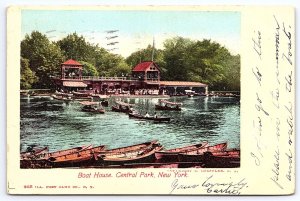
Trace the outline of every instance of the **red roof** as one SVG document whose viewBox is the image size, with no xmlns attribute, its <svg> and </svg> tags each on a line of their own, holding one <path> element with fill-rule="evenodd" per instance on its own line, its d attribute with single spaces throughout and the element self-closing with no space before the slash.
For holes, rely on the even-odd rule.
<svg viewBox="0 0 300 201">
<path fill-rule="evenodd" d="M 72 65 L 81 66 L 83 65 L 78 62 L 72 59 L 70 59 L 61 64 L 66 65 Z"/>
<path fill-rule="evenodd" d="M 174 86 L 189 87 L 205 87 L 208 85 L 203 83 L 197 82 L 181 81 L 160 81 L 160 85 L 167 86 Z"/>
<path fill-rule="evenodd" d="M 157 65 L 152 61 L 148 61 L 146 62 L 142 62 L 136 65 L 132 71 L 146 71 L 148 67 L 152 64 L 158 69 L 159 69 Z"/>
</svg>

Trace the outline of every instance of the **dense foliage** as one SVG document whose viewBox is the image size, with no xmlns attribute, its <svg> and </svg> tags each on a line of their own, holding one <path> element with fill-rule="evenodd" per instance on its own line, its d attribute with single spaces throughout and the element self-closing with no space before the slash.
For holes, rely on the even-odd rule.
<svg viewBox="0 0 300 201">
<path fill-rule="evenodd" d="M 240 90 L 240 56 L 231 54 L 226 48 L 218 43 L 209 40 L 195 41 L 187 38 L 177 37 L 169 39 L 164 42 L 164 50 L 156 49 L 153 52 L 153 48 L 150 44 L 146 48 L 133 53 L 125 59 L 122 56 L 113 54 L 101 47 L 88 43 L 83 36 L 78 36 L 75 32 L 56 42 L 52 42 L 44 35 L 34 30 L 30 35 L 26 35 L 25 39 L 21 42 L 21 88 L 47 88 L 51 87 L 51 76 L 57 76 L 60 72 L 60 64 L 67 59 L 75 59 L 84 65 L 83 75 L 90 76 L 129 76 L 132 68 L 142 61 L 150 61 L 153 53 L 154 60 L 159 66 L 162 72 L 162 80 L 192 81 L 196 81 L 208 84 L 211 90 Z"/>
</svg>

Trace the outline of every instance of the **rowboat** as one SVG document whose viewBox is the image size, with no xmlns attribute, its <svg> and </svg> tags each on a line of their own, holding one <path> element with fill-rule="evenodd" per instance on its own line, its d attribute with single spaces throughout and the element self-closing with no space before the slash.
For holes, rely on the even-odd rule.
<svg viewBox="0 0 300 201">
<path fill-rule="evenodd" d="M 83 105 L 82 110 L 82 111 L 86 112 L 99 113 L 104 114 L 105 112 L 105 111 L 99 103 L 99 102 L 83 101 L 84 102 L 79 102 Z"/>
<path fill-rule="evenodd" d="M 132 106 L 133 108 L 134 104 L 129 104 L 124 102 L 118 101 L 116 101 L 116 105 L 113 105 L 112 107 L 112 111 L 119 112 L 128 113 L 132 112 Z"/>
<path fill-rule="evenodd" d="M 69 154 L 57 156 L 58 157 L 51 157 L 48 159 L 53 167 L 78 167 L 84 165 L 92 164 L 96 158 L 96 153 L 100 152 L 105 150 L 105 146 L 103 145 L 95 147 L 92 148 L 86 149 L 84 149 L 84 150 Z"/>
<path fill-rule="evenodd" d="M 213 153 L 216 152 L 221 152 L 226 150 L 227 146 L 227 142 L 222 143 L 211 146 L 209 146 L 193 150 L 178 154 L 178 160 L 182 162 L 189 162 L 202 161 L 204 153 L 207 152 Z"/>
<path fill-rule="evenodd" d="M 155 153 L 155 156 L 158 161 L 163 162 L 161 161 L 167 162 L 171 162 L 171 161 L 175 162 L 178 161 L 178 154 L 192 151 L 203 148 L 208 146 L 208 142 L 204 142 L 200 143 L 183 147 L 166 150 L 159 151 Z"/>
<path fill-rule="evenodd" d="M 21 159 L 20 162 L 20 168 L 27 169 L 34 169 L 39 168 L 37 169 L 44 168 L 52 168 L 51 162 L 47 161 L 49 160 L 41 159 Z"/>
<path fill-rule="evenodd" d="M 65 155 L 80 152 L 78 151 L 83 151 L 83 150 L 92 148 L 93 146 L 91 145 L 87 145 L 89 146 L 81 146 L 68 149 L 56 151 L 57 152 L 43 153 L 36 155 L 36 158 L 39 159 L 49 159 L 51 157 L 56 157 Z"/>
<path fill-rule="evenodd" d="M 177 163 L 155 163 L 152 162 L 148 163 L 127 163 L 120 165 L 108 165 L 104 167 L 106 168 L 178 168 L 179 164 Z"/>
<path fill-rule="evenodd" d="M 228 150 L 220 152 L 206 152 L 203 157 L 202 161 L 203 165 L 203 167 L 208 168 L 233 168 L 240 167 L 240 150 L 236 149 L 232 149 L 234 150 Z"/>
<path fill-rule="evenodd" d="M 107 165 L 123 165 L 129 163 L 150 163 L 155 161 L 155 153 L 156 151 L 160 151 L 163 147 L 161 145 L 157 144 L 151 144 L 153 145 L 142 149 L 138 149 L 130 151 L 116 153 L 116 152 L 105 153 L 101 153 L 97 156 L 98 158 L 98 164 L 106 166 Z"/>
<path fill-rule="evenodd" d="M 166 121 L 170 121 L 170 117 L 157 117 L 151 116 L 147 117 L 139 114 L 132 113 L 128 113 L 129 117 L 132 118 L 140 119 L 151 120 L 159 122 Z"/>
<path fill-rule="evenodd" d="M 129 146 L 118 148 L 103 151 L 97 155 L 99 160 L 98 162 L 100 165 L 115 164 L 123 164 L 121 159 L 131 158 L 129 157 L 134 156 L 135 156 L 140 153 L 142 153 L 146 150 L 152 149 L 157 147 L 161 147 L 161 146 L 157 140 L 153 140 L 153 141 L 146 142 Z M 153 156 L 154 157 L 155 157 L 154 153 Z"/>
<path fill-rule="evenodd" d="M 54 99 L 62 101 L 68 102 L 72 101 L 72 97 L 70 96 L 65 96 L 53 94 L 51 97 Z"/>
<path fill-rule="evenodd" d="M 26 152 L 22 152 L 20 155 L 21 159 L 27 159 L 25 158 L 30 159 L 35 158 L 38 156 L 36 155 L 47 153 L 49 149 L 47 148 L 49 147 L 43 147 L 37 148 L 33 146 L 31 146 L 27 148 Z"/>
<path fill-rule="evenodd" d="M 182 103 L 172 102 L 164 100 L 160 100 L 158 105 L 157 103 L 155 106 L 156 111 L 157 110 L 168 110 L 181 111 L 181 107 L 179 106 L 182 106 Z"/>
<path fill-rule="evenodd" d="M 99 102 L 100 102 L 103 107 L 108 107 L 108 100 L 106 100 L 110 97 L 106 95 L 95 94 L 91 94 L 92 101 Z"/>
<path fill-rule="evenodd" d="M 128 146 L 119 148 L 110 149 L 102 151 L 101 155 L 102 154 L 108 154 L 106 155 L 115 154 L 122 154 L 126 152 L 132 152 L 141 150 L 149 148 L 149 147 L 158 146 L 159 144 L 158 140 L 152 140 L 154 141 L 150 141 L 138 144 Z"/>
</svg>

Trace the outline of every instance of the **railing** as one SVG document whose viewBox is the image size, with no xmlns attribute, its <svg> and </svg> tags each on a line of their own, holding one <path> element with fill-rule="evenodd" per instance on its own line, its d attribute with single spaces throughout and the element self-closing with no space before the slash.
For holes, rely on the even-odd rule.
<svg viewBox="0 0 300 201">
<path fill-rule="evenodd" d="M 90 80 L 97 81 L 106 80 L 123 81 L 127 80 L 136 81 L 140 80 L 139 78 L 127 77 L 110 77 L 94 76 L 82 76 L 81 79 L 78 77 L 66 77 L 62 79 L 65 80 Z M 146 78 L 148 79 L 143 81 L 152 82 L 159 82 L 158 78 Z M 57 79 L 61 79 L 61 77 L 59 76 L 54 76 L 51 78 Z"/>
<path fill-rule="evenodd" d="M 159 82 L 158 78 L 146 78 L 148 79 L 144 81 L 151 82 Z"/>
<path fill-rule="evenodd" d="M 108 77 L 92 76 L 82 76 L 82 79 L 85 80 L 119 80 L 117 81 L 127 80 L 127 77 Z"/>
</svg>

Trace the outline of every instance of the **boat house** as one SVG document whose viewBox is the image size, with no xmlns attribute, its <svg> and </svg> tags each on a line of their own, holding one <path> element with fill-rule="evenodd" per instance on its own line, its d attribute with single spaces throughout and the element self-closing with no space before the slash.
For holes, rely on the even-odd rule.
<svg viewBox="0 0 300 201">
<path fill-rule="evenodd" d="M 65 62 L 61 64 L 61 77 L 54 77 L 53 80 L 55 84 L 57 89 L 67 91 L 91 90 L 95 93 L 104 93 L 102 94 L 111 93 L 134 93 L 135 90 L 147 89 L 154 90 L 158 90 L 161 95 L 165 91 L 173 92 L 171 93 L 176 95 L 178 91 L 186 89 L 198 89 L 203 93 L 207 94 L 208 90 L 208 85 L 198 82 L 176 81 L 161 81 L 161 71 L 159 67 L 156 63 L 152 61 L 148 61 L 142 62 L 138 64 L 132 69 L 131 76 L 127 77 L 110 77 L 88 76 L 83 76 L 82 73 L 84 66 L 75 60 L 70 59 Z"/>
</svg>

